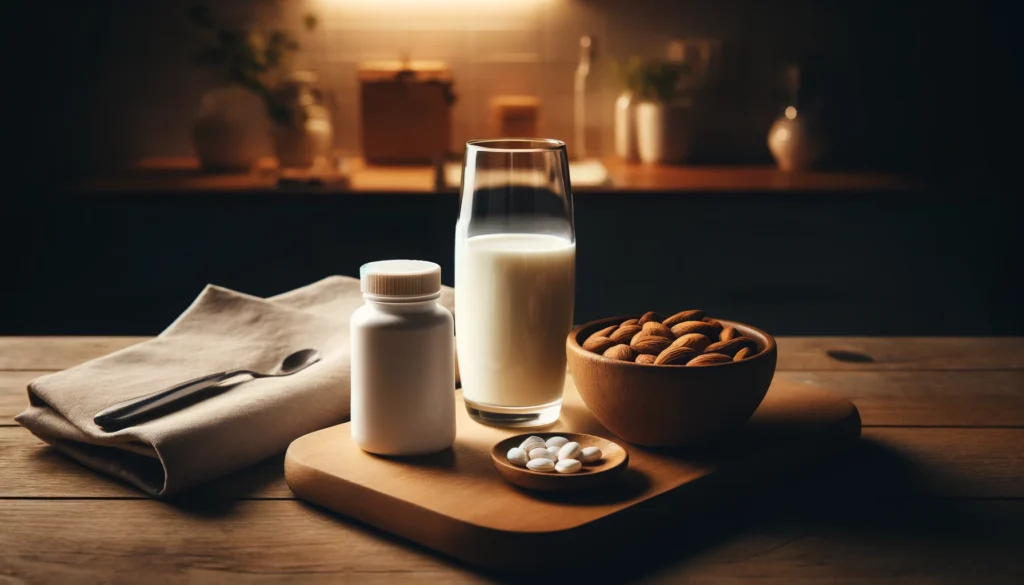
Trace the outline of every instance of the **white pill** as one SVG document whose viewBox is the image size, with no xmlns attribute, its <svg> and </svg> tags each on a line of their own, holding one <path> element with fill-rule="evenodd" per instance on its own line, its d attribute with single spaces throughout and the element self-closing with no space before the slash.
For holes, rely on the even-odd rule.
<svg viewBox="0 0 1024 585">
<path fill-rule="evenodd" d="M 547 448 L 543 442 L 532 442 L 527 444 L 520 448 L 522 448 L 528 453 L 535 449 L 540 448 Z"/>
<path fill-rule="evenodd" d="M 544 443 L 544 440 L 542 438 L 535 436 L 530 436 L 523 441 L 520 445 L 520 447 L 525 449 L 528 444 L 535 443 Z"/>
<path fill-rule="evenodd" d="M 581 450 L 581 445 L 576 442 L 568 442 L 561 447 L 559 451 L 558 458 L 559 461 L 564 460 L 576 459 Z"/>
<path fill-rule="evenodd" d="M 508 461 L 519 466 L 526 466 L 529 460 L 529 458 L 525 450 L 518 448 L 513 448 L 508 451 L 507 456 Z"/>
<path fill-rule="evenodd" d="M 581 462 L 575 459 L 569 459 L 565 460 L 560 460 L 555 466 L 556 471 L 559 473 L 569 474 L 578 472 L 582 466 Z"/>
<path fill-rule="evenodd" d="M 583 449 L 582 450 L 578 458 L 582 463 L 589 463 L 600 460 L 603 455 L 602 451 L 597 447 L 590 446 Z"/>
<path fill-rule="evenodd" d="M 527 464 L 527 468 L 534 471 L 547 472 L 553 471 L 555 469 L 555 465 L 553 461 L 545 458 L 546 459 L 532 459 Z"/>
<path fill-rule="evenodd" d="M 558 455 L 560 448 L 557 446 L 549 446 L 547 449 L 550 454 L 548 458 L 552 459 L 554 461 L 558 461 Z"/>
<path fill-rule="evenodd" d="M 557 436 L 549 438 L 545 443 L 549 447 L 556 447 L 560 448 L 565 444 L 569 442 L 565 437 Z"/>
<path fill-rule="evenodd" d="M 539 447 L 533 449 L 529 451 L 528 455 L 530 460 L 537 459 L 551 459 L 551 455 L 547 448 L 543 447 Z"/>
</svg>

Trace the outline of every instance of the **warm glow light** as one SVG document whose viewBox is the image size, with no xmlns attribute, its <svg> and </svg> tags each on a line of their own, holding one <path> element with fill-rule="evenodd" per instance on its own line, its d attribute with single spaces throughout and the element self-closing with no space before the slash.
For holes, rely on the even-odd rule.
<svg viewBox="0 0 1024 585">
<path fill-rule="evenodd" d="M 788 106 L 785 110 L 785 118 L 792 120 L 797 117 L 797 109 L 793 106 Z"/>
<path fill-rule="evenodd" d="M 369 7 L 376 6 L 395 8 L 400 7 L 412 8 L 417 7 L 432 8 L 444 6 L 465 7 L 483 4 L 508 4 L 517 2 L 506 0 L 388 0 L 315 0 L 324 5 L 328 5 L 348 7 L 361 6 Z M 518 0 L 519 4 L 536 4 L 546 0 Z"/>
<path fill-rule="evenodd" d="M 529 13 L 554 0 L 371 0 L 313 0 L 329 15 L 364 17 L 369 16 L 384 16 L 401 21 L 409 18 L 446 16 L 455 18 L 490 17 L 498 17 L 522 15 Z M 422 23 L 427 28 L 431 28 L 429 21 Z"/>
</svg>

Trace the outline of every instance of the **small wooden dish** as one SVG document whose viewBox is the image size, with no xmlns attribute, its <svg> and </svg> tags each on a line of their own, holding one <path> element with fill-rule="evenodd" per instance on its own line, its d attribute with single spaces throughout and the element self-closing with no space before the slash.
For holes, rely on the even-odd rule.
<svg viewBox="0 0 1024 585">
<path fill-rule="evenodd" d="M 588 490 L 603 484 L 615 478 L 628 466 L 629 453 L 620 445 L 604 438 L 587 434 L 563 432 L 533 432 L 509 437 L 495 444 L 491 452 L 492 462 L 500 474 L 510 483 L 526 489 L 550 492 Z M 601 460 L 588 464 L 584 464 L 581 470 L 572 474 L 564 474 L 556 472 L 539 472 L 515 465 L 508 461 L 507 454 L 510 449 L 517 447 L 529 436 L 537 436 L 545 440 L 555 436 L 564 437 L 570 441 L 578 442 L 583 448 L 594 446 L 601 449 L 603 456 Z"/>
</svg>

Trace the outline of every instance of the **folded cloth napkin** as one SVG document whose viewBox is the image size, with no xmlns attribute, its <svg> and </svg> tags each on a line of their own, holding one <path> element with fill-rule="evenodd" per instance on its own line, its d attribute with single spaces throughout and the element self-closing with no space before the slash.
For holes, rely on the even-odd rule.
<svg viewBox="0 0 1024 585">
<path fill-rule="evenodd" d="M 87 466 L 121 479 L 154 496 L 166 496 L 238 470 L 282 451 L 301 435 L 347 420 L 350 412 L 350 373 L 349 318 L 362 303 L 358 279 L 335 276 L 278 296 L 264 300 L 210 284 L 180 317 L 156 338 L 31 382 L 28 388 L 30 406 L 15 419 L 39 438 Z M 317 348 L 322 354 L 321 361 L 291 376 L 246 381 L 174 413 L 114 432 L 106 432 L 93 423 L 94 414 L 110 405 L 213 372 L 239 368 L 271 372 L 285 356 L 301 348 Z M 451 288 L 444 288 L 441 302 L 451 310 L 454 297 Z"/>
</svg>

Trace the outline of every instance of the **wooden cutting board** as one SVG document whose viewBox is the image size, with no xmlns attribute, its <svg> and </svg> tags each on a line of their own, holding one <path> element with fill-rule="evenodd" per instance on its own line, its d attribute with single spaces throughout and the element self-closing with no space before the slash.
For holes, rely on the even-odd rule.
<svg viewBox="0 0 1024 585">
<path fill-rule="evenodd" d="M 588 550 L 608 551 L 618 543 L 678 522 L 689 510 L 724 501 L 740 492 L 846 447 L 860 436 L 860 419 L 856 408 L 848 400 L 826 391 L 777 381 L 745 429 L 725 444 L 701 451 L 655 450 L 630 445 L 608 432 L 593 418 L 568 377 L 561 420 L 543 431 L 565 430 L 605 436 L 629 450 L 629 467 L 615 483 L 592 493 L 553 494 L 528 492 L 507 484 L 492 466 L 490 448 L 504 437 L 524 432 L 483 426 L 469 419 L 460 392 L 456 392 L 458 434 L 453 450 L 416 458 L 385 458 L 365 453 L 353 443 L 347 423 L 306 435 L 293 442 L 286 453 L 285 474 L 288 485 L 298 497 L 460 559 L 492 568 L 539 568 Z"/>
</svg>

